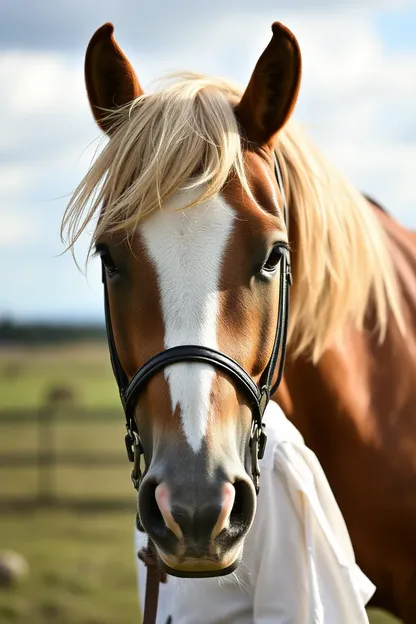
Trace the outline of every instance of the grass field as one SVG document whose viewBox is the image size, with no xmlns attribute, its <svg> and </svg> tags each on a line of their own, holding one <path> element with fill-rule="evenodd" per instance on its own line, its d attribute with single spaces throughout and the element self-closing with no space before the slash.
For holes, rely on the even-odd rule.
<svg viewBox="0 0 416 624">
<path fill-rule="evenodd" d="M 0 409 L 32 408 L 41 405 L 47 392 L 52 387 L 63 384 L 71 386 L 76 393 L 79 403 L 88 408 L 112 407 L 119 408 L 118 393 L 109 362 L 108 350 L 106 344 L 97 344 L 50 347 L 16 348 L 0 349 Z"/>
<path fill-rule="evenodd" d="M 138 624 L 140 620 L 137 597 L 132 546 L 134 512 L 108 512 L 104 514 L 94 513 L 85 515 L 66 511 L 39 511 L 22 514 L 7 514 L 2 517 L 0 523 L 1 546 L 18 551 L 26 557 L 30 566 L 30 573 L 26 581 L 16 588 L 0 591 L 0 624 Z"/>
<path fill-rule="evenodd" d="M 126 511 L 105 510 L 90 512 L 56 510 L 22 510 L 18 512 L 8 511 L 0 516 L 0 550 L 13 549 L 24 555 L 30 564 L 30 575 L 19 587 L 0 590 L 0 624 L 139 624 L 139 616 L 132 545 L 134 510 L 134 495 L 129 478 L 130 466 L 123 460 L 119 465 L 105 468 L 57 467 L 53 475 L 56 493 L 63 499 L 80 498 L 97 502 L 107 497 L 127 501 Z M 45 396 L 53 386 L 66 384 L 73 387 L 78 406 L 92 408 L 114 408 L 114 419 L 107 418 L 101 422 L 61 421 L 54 430 L 56 452 L 112 453 L 124 458 L 124 425 L 117 392 L 110 368 L 106 344 L 42 349 L 0 350 L 0 410 L 35 409 L 42 406 Z M 0 496 L 32 496 L 38 485 L 38 477 L 35 468 L 0 468 Z M 34 422 L 20 426 L 11 422 L 0 426 L 0 454 L 15 447 L 24 452 L 34 451 L 36 442 L 37 430 Z M 392 624 L 397 621 L 383 614 L 374 612 L 371 616 L 371 624 Z"/>
</svg>

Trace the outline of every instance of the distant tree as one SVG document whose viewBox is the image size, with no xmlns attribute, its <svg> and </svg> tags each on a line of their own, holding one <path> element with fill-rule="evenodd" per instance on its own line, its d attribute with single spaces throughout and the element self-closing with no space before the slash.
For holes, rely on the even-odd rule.
<svg viewBox="0 0 416 624">
<path fill-rule="evenodd" d="M 0 320 L 0 345 L 26 345 L 55 344 L 71 342 L 90 341 L 101 341 L 105 339 L 105 325 L 88 323 L 83 324 L 57 323 L 20 323 L 12 321 L 10 318 L 6 317 Z"/>
</svg>

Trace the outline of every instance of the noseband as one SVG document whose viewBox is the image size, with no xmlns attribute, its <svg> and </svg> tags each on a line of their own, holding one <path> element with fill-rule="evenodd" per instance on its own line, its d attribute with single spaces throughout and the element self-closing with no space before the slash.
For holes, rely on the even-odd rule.
<svg viewBox="0 0 416 624">
<path fill-rule="evenodd" d="M 276 332 L 271 356 L 258 384 L 251 377 L 239 364 L 227 355 L 209 347 L 193 345 L 184 345 L 172 347 L 159 353 L 146 362 L 129 381 L 119 359 L 114 339 L 111 320 L 105 267 L 102 263 L 102 278 L 104 286 L 104 299 L 106 330 L 112 367 L 119 389 L 122 404 L 125 412 L 127 433 L 125 439 L 128 458 L 134 464 L 132 479 L 135 489 L 139 488 L 141 479 L 140 458 L 143 452 L 134 416 L 134 411 L 138 396 L 144 389 L 148 381 L 158 372 L 170 365 L 180 362 L 204 362 L 225 372 L 246 396 L 252 406 L 252 425 L 249 445 L 250 446 L 252 478 L 257 494 L 259 490 L 259 479 L 260 475 L 259 460 L 263 457 L 267 439 L 263 417 L 266 406 L 281 382 L 285 362 L 287 335 L 289 316 L 289 288 L 291 284 L 290 254 L 286 246 L 280 245 L 280 294 Z M 288 228 L 287 213 L 287 203 L 280 170 L 276 154 L 274 154 L 274 163 L 275 173 L 282 196 L 285 222 Z M 278 362 L 279 366 L 276 381 L 272 383 Z"/>
</svg>

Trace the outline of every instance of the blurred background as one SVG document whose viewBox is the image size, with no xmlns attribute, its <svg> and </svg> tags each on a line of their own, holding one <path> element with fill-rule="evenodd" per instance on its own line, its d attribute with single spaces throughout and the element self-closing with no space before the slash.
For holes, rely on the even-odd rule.
<svg viewBox="0 0 416 624">
<path fill-rule="evenodd" d="M 291 28 L 299 40 L 303 52 L 304 76 L 296 115 L 329 158 L 361 189 L 385 205 L 403 225 L 416 227 L 414 172 L 416 161 L 416 0 L 364 0 L 350 1 L 211 0 L 205 3 L 123 0 L 36 0 L 0 0 L 0 348 L 0 624 L 131 624 L 139 622 L 132 542 L 135 502 L 123 442 L 123 419 L 109 363 L 103 323 L 102 293 L 98 262 L 91 260 L 87 274 L 80 273 L 59 239 L 59 226 L 67 201 L 103 140 L 92 119 L 84 90 L 83 57 L 89 38 L 104 21 L 114 22 L 116 38 L 133 63 L 143 86 L 150 88 L 152 81 L 169 71 L 186 69 L 224 76 L 245 85 L 258 58 L 271 36 L 271 23 L 277 19 Z M 81 240 L 76 253 L 82 268 L 89 241 L 87 234 Z M 380 613 L 372 613 L 372 622 L 394 622 Z"/>
</svg>

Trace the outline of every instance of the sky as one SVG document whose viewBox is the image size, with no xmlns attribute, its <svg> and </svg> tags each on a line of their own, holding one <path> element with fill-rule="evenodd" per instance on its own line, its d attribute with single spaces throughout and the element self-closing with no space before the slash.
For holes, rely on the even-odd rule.
<svg viewBox="0 0 416 624">
<path fill-rule="evenodd" d="M 171 70 L 191 70 L 227 77 L 245 86 L 256 62 L 271 37 L 271 22 L 279 20 L 292 30 L 300 43 L 303 59 L 303 78 L 295 118 L 303 124 L 318 146 L 357 187 L 380 201 L 403 224 L 416 230 L 416 0 L 314 0 L 232 0 L 195 3 L 188 0 L 70 0 L 35 0 L 0 0 L 0 267 L 0 317 L 16 320 L 103 321 L 102 291 L 98 261 L 91 261 L 86 275 L 78 270 L 60 240 L 60 221 L 72 191 L 85 173 L 103 137 L 92 118 L 85 92 L 83 70 L 84 51 L 93 32 L 107 20 L 114 23 L 116 39 L 133 63 L 143 88 L 152 88 L 152 82 Z M 84 236 L 76 252 L 82 266 L 90 237 Z"/>
</svg>

